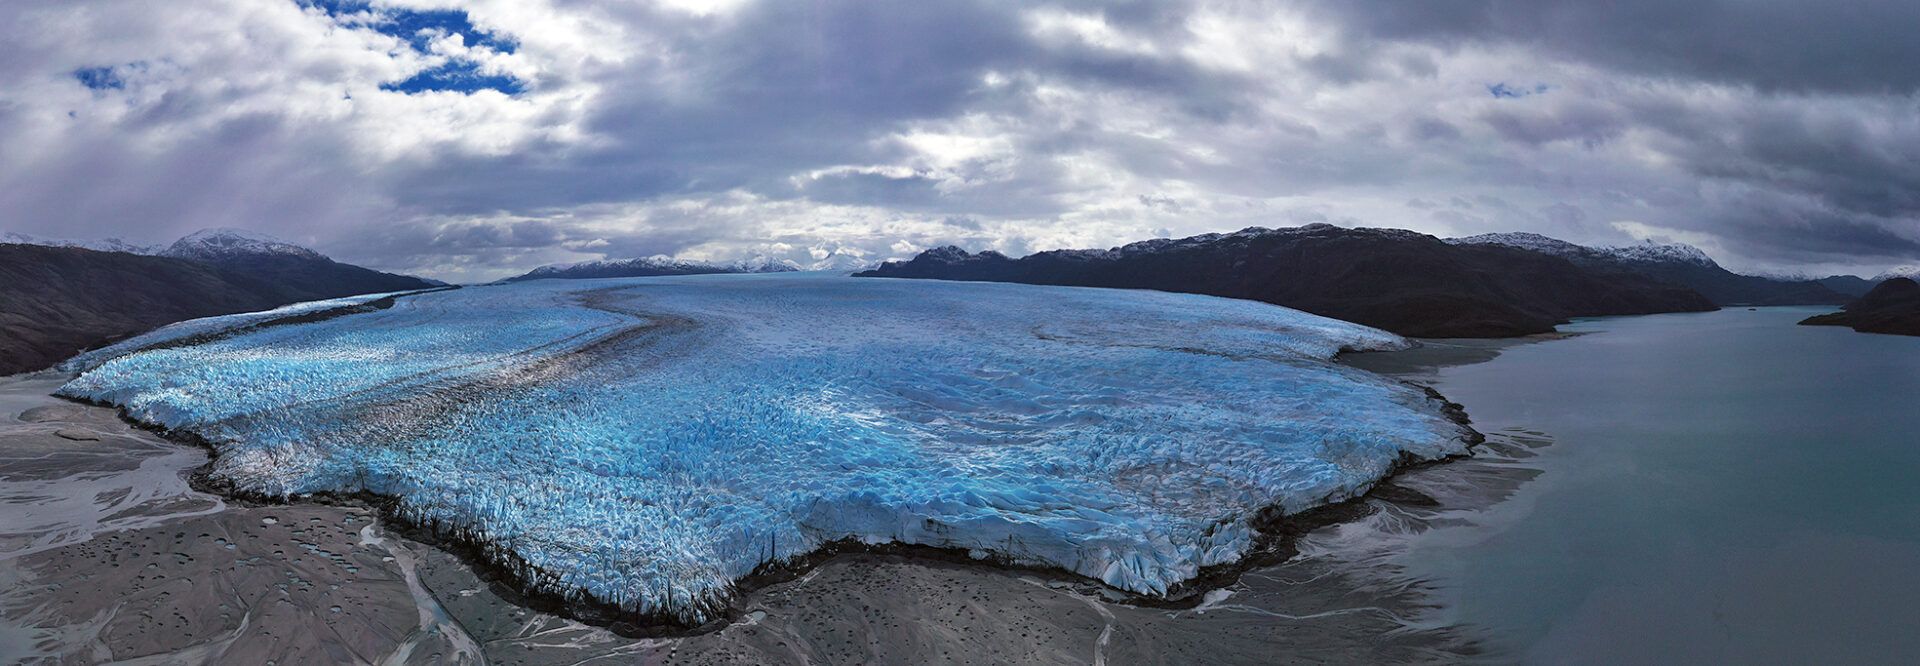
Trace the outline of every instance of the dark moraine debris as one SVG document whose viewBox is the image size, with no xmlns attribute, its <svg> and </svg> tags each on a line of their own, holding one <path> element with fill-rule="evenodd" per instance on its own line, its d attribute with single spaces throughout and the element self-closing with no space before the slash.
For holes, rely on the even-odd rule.
<svg viewBox="0 0 1920 666">
<path fill-rule="evenodd" d="M 1452 245 L 1432 236 L 1398 229 L 1344 228 L 1315 224 L 1283 229 L 1250 228 L 1234 233 L 1143 241 L 1108 250 L 1067 250 L 1043 252 L 1016 259 L 988 250 L 974 255 L 954 246 L 932 249 L 907 262 L 892 262 L 854 276 L 938 279 L 1160 290 L 1263 301 L 1416 337 L 1510 337 L 1549 332 L 1572 317 L 1626 315 L 1715 310 L 1714 303 L 1694 290 L 1629 270 L 1579 266 L 1565 259 L 1525 249 L 1493 244 Z"/>
<path fill-rule="evenodd" d="M 1842 312 L 1810 317 L 1798 323 L 1804 325 L 1823 325 L 1846 326 L 1860 332 L 1920 336 L 1920 284 L 1909 278 L 1898 277 L 1883 281 L 1861 298 L 1843 307 Z"/>
</svg>

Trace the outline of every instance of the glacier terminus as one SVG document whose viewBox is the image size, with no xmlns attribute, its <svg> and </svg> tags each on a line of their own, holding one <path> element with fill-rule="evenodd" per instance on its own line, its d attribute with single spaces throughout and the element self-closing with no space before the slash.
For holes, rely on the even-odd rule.
<svg viewBox="0 0 1920 666">
<path fill-rule="evenodd" d="M 1063 569 L 1139 595 L 1166 595 L 1207 567 L 1236 562 L 1255 544 L 1255 518 L 1264 511 L 1292 513 L 1357 496 L 1404 463 L 1464 454 L 1474 436 L 1424 390 L 1333 362 L 1340 350 L 1395 350 L 1411 343 L 1382 331 L 1256 302 L 1158 292 L 781 273 L 518 282 L 385 297 L 365 297 L 174 325 L 74 359 L 63 396 L 120 406 L 131 419 L 206 442 L 217 453 L 210 475 L 241 492 L 270 496 L 365 492 L 391 498 L 400 517 L 473 543 L 535 590 L 697 625 L 718 615 L 743 576 L 839 542 L 914 544 L 963 551 L 981 560 Z"/>
</svg>

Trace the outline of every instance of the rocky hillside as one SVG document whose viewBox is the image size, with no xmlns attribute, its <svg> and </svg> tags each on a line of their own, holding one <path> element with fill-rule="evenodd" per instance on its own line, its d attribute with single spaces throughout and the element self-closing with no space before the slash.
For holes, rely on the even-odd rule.
<svg viewBox="0 0 1920 666">
<path fill-rule="evenodd" d="M 855 276 L 994 281 L 1077 286 L 1151 289 L 1257 300 L 1419 337 L 1505 337 L 1547 332 L 1571 317 L 1713 310 L 1715 304 L 1697 292 L 1626 270 L 1578 266 L 1564 258 L 1499 244 L 1450 244 L 1428 235 L 1393 229 L 1347 229 L 1320 224 L 1288 229 L 1251 228 L 1233 233 L 1145 241 L 1107 250 L 1069 250 L 1046 252 L 1015 259 L 990 251 L 972 254 L 956 247 L 934 248 L 906 262 L 892 262 Z"/>
<path fill-rule="evenodd" d="M 403 291 L 432 286 L 426 281 L 335 262 L 316 252 L 295 246 L 273 247 L 233 242 L 232 234 L 202 232 L 174 244 L 159 256 L 37 244 L 0 244 L 0 375 L 41 369 L 81 351 L 184 319 L 267 309 L 296 302 L 376 292 Z"/>
<path fill-rule="evenodd" d="M 269 294 L 280 304 L 368 293 L 412 290 L 438 285 L 420 278 L 386 273 L 336 261 L 314 250 L 261 235 L 234 229 L 212 229 L 200 231 L 179 240 L 160 252 L 160 256 L 202 262 L 225 270 L 230 277 L 258 293 Z"/>
<path fill-rule="evenodd" d="M 1799 322 L 1804 325 L 1825 325 L 1846 326 L 1862 332 L 1920 336 L 1920 284 L 1911 278 L 1896 277 L 1882 281 L 1863 297 L 1843 307 L 1842 312 L 1812 317 Z"/>
<path fill-rule="evenodd" d="M 1818 281 L 1802 280 L 1781 280 L 1737 274 L 1723 268 L 1697 248 L 1683 244 L 1645 244 L 1599 248 L 1582 246 L 1533 233 L 1500 233 L 1447 240 L 1456 245 L 1500 245 L 1526 249 L 1563 258 L 1587 268 L 1634 271 L 1664 281 L 1688 287 L 1701 293 L 1718 305 L 1835 305 L 1847 302 L 1849 297 Z"/>
</svg>

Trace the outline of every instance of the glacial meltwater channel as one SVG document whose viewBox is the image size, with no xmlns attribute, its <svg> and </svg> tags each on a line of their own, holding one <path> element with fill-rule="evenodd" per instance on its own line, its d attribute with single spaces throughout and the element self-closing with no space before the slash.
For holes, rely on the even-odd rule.
<svg viewBox="0 0 1920 666">
<path fill-rule="evenodd" d="M 1795 326 L 1796 321 L 1822 310 L 1805 308 L 1729 308 L 1720 312 L 1586 320 L 1561 329 L 1585 335 L 1538 343 L 1501 346 L 1497 359 L 1445 366 L 1448 355 L 1469 356 L 1491 343 L 1431 341 L 1425 363 L 1395 369 L 1467 406 L 1478 428 L 1487 433 L 1536 431 L 1553 440 L 1532 461 L 1542 472 L 1504 502 L 1437 521 L 1395 557 L 1413 576 L 1431 582 L 1445 611 L 1441 619 L 1478 629 L 1493 661 L 1558 664 L 1920 663 L 1920 338 L 1863 334 L 1840 328 Z"/>
</svg>

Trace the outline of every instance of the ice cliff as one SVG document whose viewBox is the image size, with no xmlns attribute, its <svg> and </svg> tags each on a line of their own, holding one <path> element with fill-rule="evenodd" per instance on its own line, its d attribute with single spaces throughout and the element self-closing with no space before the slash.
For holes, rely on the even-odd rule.
<svg viewBox="0 0 1920 666">
<path fill-rule="evenodd" d="M 1252 516 L 1267 506 L 1292 512 L 1357 495 L 1405 460 L 1464 453 L 1466 432 L 1418 389 L 1328 361 L 1340 349 L 1391 349 L 1408 343 L 1381 331 L 1256 302 L 1161 292 L 774 274 L 526 282 L 405 296 L 388 308 L 280 326 L 261 315 L 189 322 L 74 360 L 63 395 L 120 405 L 135 419 L 199 436 L 219 450 L 213 473 L 242 490 L 272 495 L 367 491 L 392 497 L 405 517 L 484 544 L 489 557 L 541 590 L 699 622 L 714 615 L 742 575 L 844 538 L 964 549 L 980 557 L 1067 569 L 1137 593 L 1160 594 L 1207 566 L 1238 560 L 1253 543 Z"/>
</svg>

